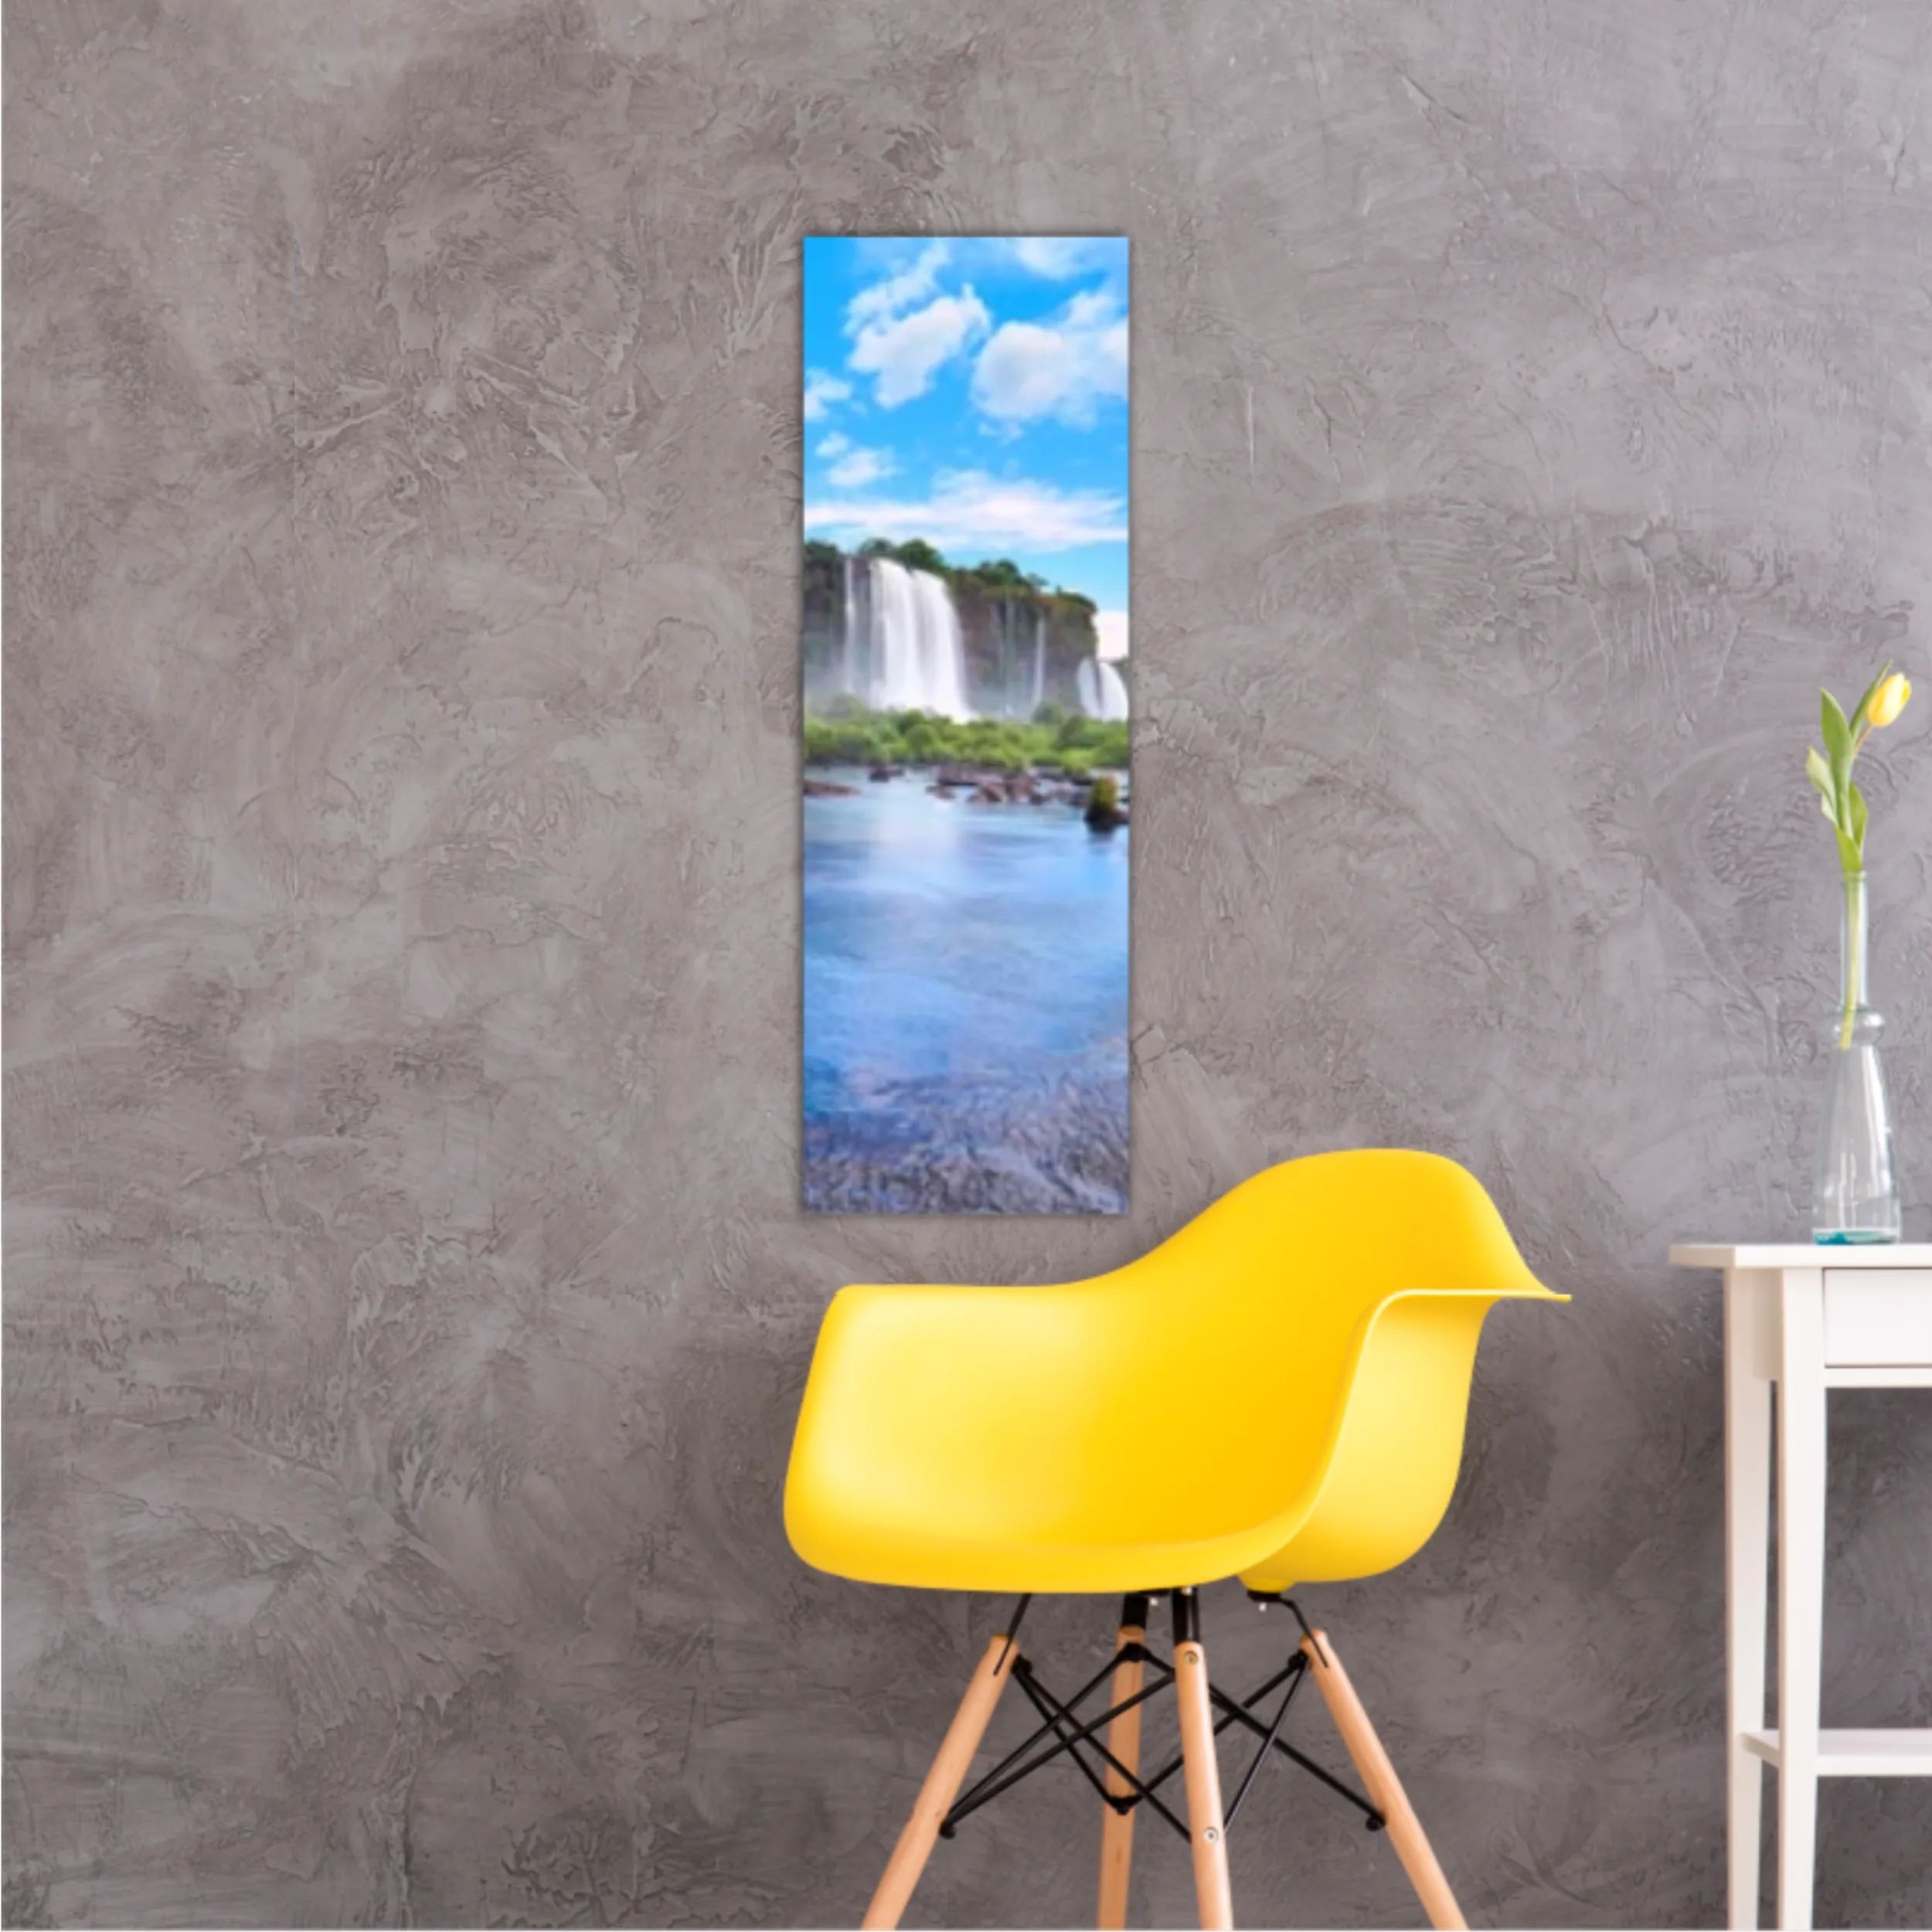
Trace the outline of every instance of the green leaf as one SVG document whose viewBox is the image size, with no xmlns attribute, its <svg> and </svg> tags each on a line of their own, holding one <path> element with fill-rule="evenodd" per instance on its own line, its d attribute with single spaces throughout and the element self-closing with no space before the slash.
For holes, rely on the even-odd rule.
<svg viewBox="0 0 1932 1932">
<path fill-rule="evenodd" d="M 1821 690 L 1821 726 L 1827 757 L 1834 778 L 1841 784 L 1849 767 L 1853 750 L 1850 727 L 1835 698 L 1828 691 Z"/>
<path fill-rule="evenodd" d="M 1882 666 L 1847 720 L 1850 729 L 1855 735 L 1866 716 L 1872 699 L 1890 671 L 1892 661 L 1887 660 Z"/>
<path fill-rule="evenodd" d="M 1837 835 L 1842 868 L 1849 873 L 1863 870 L 1863 859 L 1861 849 L 1841 829 Z"/>
<path fill-rule="evenodd" d="M 1835 817 L 1835 794 L 1830 769 L 1825 760 L 1815 748 L 1808 748 L 1805 767 L 1807 777 L 1825 801 L 1827 815 Z"/>
<path fill-rule="evenodd" d="M 1849 834 L 1859 849 L 1862 857 L 1869 815 L 1866 801 L 1859 787 L 1853 782 L 1849 787 Z"/>
</svg>

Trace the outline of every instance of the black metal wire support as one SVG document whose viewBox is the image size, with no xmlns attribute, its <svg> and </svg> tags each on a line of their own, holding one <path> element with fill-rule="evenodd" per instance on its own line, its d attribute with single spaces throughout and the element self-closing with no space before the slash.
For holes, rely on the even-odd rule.
<svg viewBox="0 0 1932 1932">
<path fill-rule="evenodd" d="M 1008 1621 L 1005 1634 L 1005 1641 L 998 1661 L 1002 1665 L 1016 1644 L 1021 1624 L 1032 1600 L 1032 1593 L 1020 1595 Z"/>
<path fill-rule="evenodd" d="M 957 1824 L 971 1813 L 1061 1755 L 1076 1751 L 1114 1718 L 1158 1695 L 1172 1679 L 1172 1668 L 1137 1645 L 1118 1648 L 1097 1673 L 1063 1705 L 1046 1694 L 1024 1655 L 1015 1662 L 1012 1673 L 1045 1719 L 1037 1729 L 956 1801 L 940 1828 L 942 1836 L 951 1837 Z M 1073 1723 L 1082 1703 L 1110 1677 L 1118 1662 L 1135 1661 L 1148 1663 L 1162 1674 L 1156 1681 L 1083 1725 Z M 1100 1745 L 1095 1750 L 1139 1791 L 1140 1781 Z M 1052 1733 L 1058 1740 L 1029 1759 L 1026 1756 Z M 1132 1801 L 1110 1799 L 1117 1808 Z"/>
<path fill-rule="evenodd" d="M 1255 1777 L 1277 1740 L 1281 1726 L 1307 1672 L 1307 1661 L 1298 1651 L 1294 1670 L 1276 1713 L 1223 1815 L 1223 1830 L 1230 1829 L 1245 1800 Z"/>
<path fill-rule="evenodd" d="M 1134 1788 L 1131 1796 L 1117 1797 L 1107 1790 L 1104 1779 L 1093 1771 L 1077 1746 L 1111 1719 L 1114 1712 L 1106 1713 L 1077 1731 L 1062 1730 L 1063 1720 L 1070 1724 L 1072 1716 L 1039 1686 L 1029 1670 L 1023 1685 L 1039 1709 L 1049 1713 L 1056 1730 L 1065 1737 L 1066 1750 L 1107 1804 L 1124 1815 L 1145 1798 L 1183 1838 L 1189 1836 L 1187 1828 L 1156 1795 L 1140 1785 L 1139 1778 L 1106 1747 L 1096 1743 L 1094 1747 L 1105 1764 Z M 1154 1686 L 1154 1692 L 1165 1687 L 1165 1684 Z"/>
<path fill-rule="evenodd" d="M 1137 1641 L 1118 1645 L 1100 1669 L 1063 1703 L 1045 1687 L 1024 1653 L 1015 1658 L 1010 1673 L 1042 1720 L 1029 1734 L 954 1801 L 939 1829 L 947 1839 L 971 1814 L 1062 1756 L 1069 1757 L 1107 1804 L 1123 1815 L 1146 1803 L 1182 1837 L 1189 1838 L 1188 1827 L 1159 1795 L 1159 1788 L 1182 1770 L 1185 1760 L 1178 1753 L 1149 1777 L 1128 1768 L 1099 1737 L 1115 1718 L 1158 1696 L 1175 1682 L 1174 1665 Z M 1224 1828 L 1231 1828 L 1263 1764 L 1279 1754 L 1364 1814 L 1369 1830 L 1382 1829 L 1384 1817 L 1368 1800 L 1280 1735 L 1309 1667 L 1298 1647 L 1286 1664 L 1243 1699 L 1210 1685 L 1209 1696 L 1216 1713 L 1213 1734 L 1239 1725 L 1260 1740 L 1225 1811 Z M 1155 1675 L 1135 1693 L 1083 1719 L 1080 1710 L 1122 1663 L 1141 1662 Z M 1193 1591 L 1172 1592 L 1176 1645 L 1199 1639 L 1199 1607 Z M 1271 1718 L 1264 1723 L 1254 1709 L 1278 1689 L 1283 1693 Z M 1022 1598 L 1008 1624 L 1009 1648 L 1030 1599 Z M 1104 1773 L 1109 1769 L 1128 1787 L 1124 1794 L 1110 1791 Z M 1278 1599 L 1287 1604 L 1304 1634 L 1309 1627 L 1291 1599 Z"/>
</svg>

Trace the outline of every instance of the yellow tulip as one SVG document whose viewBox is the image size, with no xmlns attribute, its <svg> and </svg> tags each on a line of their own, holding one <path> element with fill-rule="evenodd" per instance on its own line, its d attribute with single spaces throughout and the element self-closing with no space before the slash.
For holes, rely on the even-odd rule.
<svg viewBox="0 0 1932 1932">
<path fill-rule="evenodd" d="M 1899 717 L 1913 694 L 1910 682 L 1903 673 L 1894 673 L 1884 679 L 1873 694 L 1866 708 L 1869 725 L 1874 729 L 1888 726 Z"/>
</svg>

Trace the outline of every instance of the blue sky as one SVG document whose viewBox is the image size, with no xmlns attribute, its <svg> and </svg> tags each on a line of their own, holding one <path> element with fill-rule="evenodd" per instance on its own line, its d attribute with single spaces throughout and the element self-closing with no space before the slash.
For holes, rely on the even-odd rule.
<svg viewBox="0 0 1932 1932">
<path fill-rule="evenodd" d="M 951 561 L 965 564 L 999 556 L 1094 600 L 1103 611 L 1103 651 L 1117 655 L 1126 645 L 1128 485 L 1128 243 L 1123 237 L 905 238 L 808 236 L 804 241 L 804 533 L 849 548 L 871 536 L 927 539 Z"/>
</svg>

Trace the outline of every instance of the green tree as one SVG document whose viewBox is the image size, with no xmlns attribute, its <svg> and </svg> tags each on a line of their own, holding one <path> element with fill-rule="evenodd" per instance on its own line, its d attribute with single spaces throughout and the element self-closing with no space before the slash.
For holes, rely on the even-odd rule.
<svg viewBox="0 0 1932 1932">
<path fill-rule="evenodd" d="M 893 552 L 897 560 L 909 568 L 922 570 L 944 577 L 948 574 L 948 567 L 943 556 L 930 543 L 922 539 L 914 538 L 900 543 Z"/>
<path fill-rule="evenodd" d="M 1028 587 L 1028 580 L 1011 559 L 985 560 L 963 573 L 990 590 L 1019 590 Z"/>
</svg>

